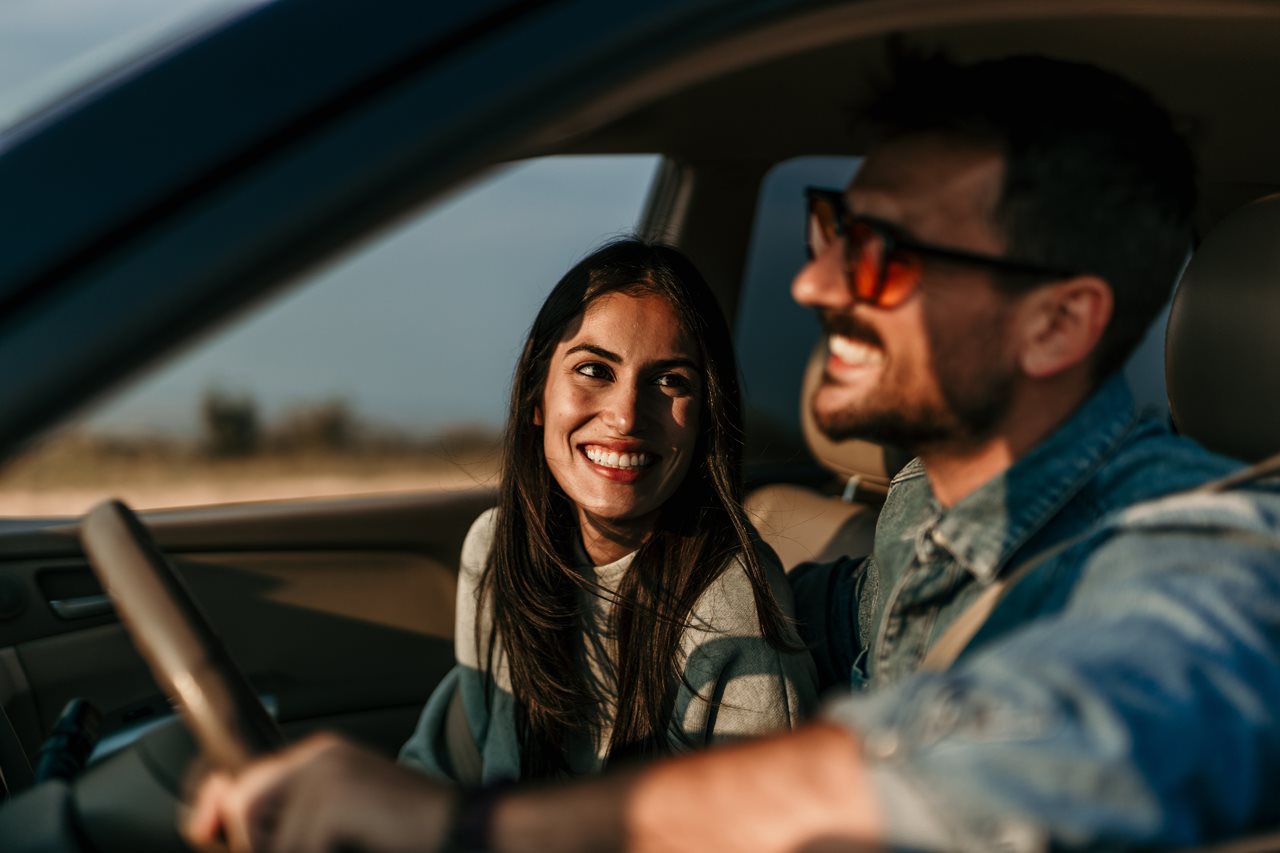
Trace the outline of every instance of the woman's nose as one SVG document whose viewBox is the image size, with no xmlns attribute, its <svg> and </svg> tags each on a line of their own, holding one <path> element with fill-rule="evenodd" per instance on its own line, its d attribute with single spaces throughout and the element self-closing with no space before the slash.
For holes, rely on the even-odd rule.
<svg viewBox="0 0 1280 853">
<path fill-rule="evenodd" d="M 802 306 L 817 308 L 848 308 L 852 303 L 852 294 L 844 273 L 844 263 L 845 244 L 843 238 L 833 241 L 818 255 L 805 264 L 796 274 L 790 287 L 793 300 Z"/>
<path fill-rule="evenodd" d="M 636 429 L 640 414 L 641 399 L 638 389 L 627 383 L 619 383 L 615 385 L 608 399 L 605 411 L 605 422 L 618 435 L 629 435 Z"/>
</svg>

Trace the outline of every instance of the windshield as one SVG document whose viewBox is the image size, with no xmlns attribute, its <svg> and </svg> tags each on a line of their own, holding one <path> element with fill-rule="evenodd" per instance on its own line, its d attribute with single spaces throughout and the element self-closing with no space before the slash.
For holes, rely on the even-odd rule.
<svg viewBox="0 0 1280 853">
<path fill-rule="evenodd" d="M 150 51 L 205 28 L 251 6 L 264 5 L 265 0 L 25 0 L 8 0 L 0 5 L 0 129 L 4 129 L 68 93 Z"/>
</svg>

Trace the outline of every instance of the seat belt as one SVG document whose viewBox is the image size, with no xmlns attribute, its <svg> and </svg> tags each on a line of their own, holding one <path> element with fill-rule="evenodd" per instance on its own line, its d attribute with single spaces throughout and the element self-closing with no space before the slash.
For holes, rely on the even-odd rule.
<svg viewBox="0 0 1280 853">
<path fill-rule="evenodd" d="M 955 620 L 929 649 L 920 666 L 920 670 L 937 672 L 948 669 L 960 655 L 985 624 L 996 607 L 1017 583 L 1032 573 L 1036 568 L 1069 548 L 1093 535 L 1094 531 L 1090 530 L 1069 538 L 1039 553 L 999 578 L 984 590 Z"/>
<path fill-rule="evenodd" d="M 966 608 L 930 648 L 919 668 L 928 671 L 941 671 L 950 667 L 986 623 L 996 607 L 1018 583 L 1040 566 L 1069 548 L 1094 535 L 1095 531 L 1091 529 L 1067 539 L 1033 556 L 999 578 L 980 594 L 970 606 Z M 1220 493 L 1280 472 L 1280 453 L 1227 476 L 1166 497 L 1193 494 Z"/>
<path fill-rule="evenodd" d="M 465 786 L 477 786 L 482 782 L 482 758 L 471 729 L 462 700 L 462 687 L 460 677 L 456 682 L 446 713 L 444 728 L 445 750 L 456 781 Z"/>
</svg>

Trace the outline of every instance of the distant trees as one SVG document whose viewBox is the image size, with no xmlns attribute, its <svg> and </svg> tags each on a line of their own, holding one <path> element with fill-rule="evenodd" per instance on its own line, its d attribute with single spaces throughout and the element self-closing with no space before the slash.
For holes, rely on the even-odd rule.
<svg viewBox="0 0 1280 853">
<path fill-rule="evenodd" d="M 220 458 L 246 456 L 265 451 L 285 454 L 312 451 L 343 452 L 357 449 L 362 443 L 360 426 L 348 403 L 341 398 L 298 406 L 288 412 L 270 429 L 264 426 L 256 401 L 250 395 L 230 393 L 220 389 L 211 389 L 205 392 L 200 405 L 201 436 L 200 447 L 205 455 Z"/>
<path fill-rule="evenodd" d="M 273 449 L 283 452 L 312 451 L 328 451 L 341 452 L 356 449 L 362 444 L 358 422 L 346 400 L 336 399 L 297 407 L 286 414 L 271 432 L 270 444 Z"/>
<path fill-rule="evenodd" d="M 211 389 L 205 393 L 201 402 L 201 445 L 207 455 L 215 457 L 230 457 L 250 455 L 257 452 L 261 445 L 261 427 L 256 402 L 248 395 L 238 395 L 215 389 Z"/>
<path fill-rule="evenodd" d="M 299 404 L 266 421 L 252 395 L 212 388 L 204 392 L 199 405 L 200 431 L 196 452 L 208 458 L 223 459 L 269 455 L 281 457 L 322 454 L 359 456 L 404 454 L 434 456 L 458 461 L 491 457 L 498 444 L 498 436 L 487 425 L 459 423 L 429 434 L 417 434 L 390 427 L 368 423 L 360 417 L 346 400 L 339 398 Z"/>
</svg>

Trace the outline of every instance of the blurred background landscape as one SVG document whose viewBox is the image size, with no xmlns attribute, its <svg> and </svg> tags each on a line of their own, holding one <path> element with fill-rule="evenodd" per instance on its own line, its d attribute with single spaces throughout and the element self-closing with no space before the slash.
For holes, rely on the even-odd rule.
<svg viewBox="0 0 1280 853">
<path fill-rule="evenodd" d="M 57 432 L 0 470 L 0 516 L 59 516 L 80 514 L 106 495 L 119 497 L 138 509 L 430 489 L 464 488 L 495 483 L 500 460 L 498 433 L 482 424 L 465 425 L 424 436 L 363 420 L 344 400 L 334 399 L 298 406 L 269 421 L 263 418 L 253 397 L 211 390 L 201 400 L 198 416 L 200 427 L 194 435 L 157 434 L 113 435 L 82 426 Z"/>
</svg>

